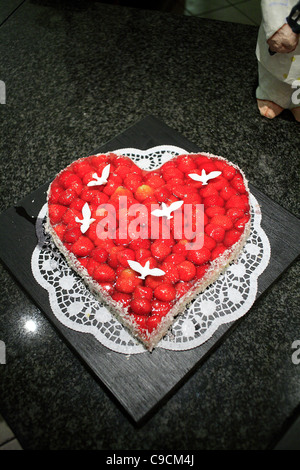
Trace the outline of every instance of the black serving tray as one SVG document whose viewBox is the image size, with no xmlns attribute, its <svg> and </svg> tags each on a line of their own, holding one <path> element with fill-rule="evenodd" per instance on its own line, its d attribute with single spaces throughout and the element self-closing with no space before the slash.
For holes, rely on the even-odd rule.
<svg viewBox="0 0 300 470">
<path fill-rule="evenodd" d="M 101 344 L 91 335 L 74 331 L 61 324 L 54 315 L 49 304 L 48 293 L 35 281 L 31 269 L 31 255 L 37 243 L 35 228 L 36 218 L 46 201 L 46 193 L 49 182 L 45 184 L 19 202 L 15 207 L 11 207 L 0 215 L 0 257 L 11 273 L 24 288 L 40 309 L 63 336 L 67 343 L 93 373 L 110 391 L 134 421 L 140 422 L 158 407 L 201 363 L 212 352 L 239 321 L 221 326 L 207 342 L 194 349 L 180 352 L 156 349 L 151 353 L 138 354 L 129 356 L 111 351 Z M 269 265 L 258 279 L 257 299 L 285 270 L 300 254 L 300 239 L 299 235 L 300 223 L 298 219 L 275 203 L 250 184 L 250 190 L 260 204 L 262 212 L 262 226 L 268 236 L 271 246 L 271 257 Z M 91 153 L 106 152 L 125 147 L 138 148 L 144 150 L 159 145 L 176 145 L 190 152 L 202 151 L 198 147 L 155 117 L 149 115 L 98 149 L 92 149 Z"/>
</svg>

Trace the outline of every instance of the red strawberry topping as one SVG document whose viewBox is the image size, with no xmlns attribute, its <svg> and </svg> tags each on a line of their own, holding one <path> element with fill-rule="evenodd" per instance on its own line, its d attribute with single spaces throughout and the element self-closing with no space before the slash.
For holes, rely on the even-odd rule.
<svg viewBox="0 0 300 470">
<path fill-rule="evenodd" d="M 196 268 L 194 264 L 190 261 L 186 260 L 187 261 L 184 261 L 177 266 L 180 280 L 185 281 L 190 281 L 195 277 L 196 273 Z"/>
<path fill-rule="evenodd" d="M 94 245 L 88 237 L 81 235 L 75 242 L 72 246 L 72 247 L 71 251 L 77 256 L 83 257 L 89 255 L 94 247 Z"/>
<path fill-rule="evenodd" d="M 132 311 L 138 315 L 149 315 L 151 311 L 151 303 L 148 299 L 144 298 L 135 298 L 131 301 L 130 306 L 132 310 Z"/>
<path fill-rule="evenodd" d="M 154 315 L 165 316 L 168 312 L 172 306 L 172 303 L 164 301 L 154 300 L 151 305 L 152 307 L 152 314 Z"/>
<path fill-rule="evenodd" d="M 191 156 L 187 155 L 183 155 L 178 158 L 178 169 L 183 172 L 186 173 L 188 173 L 194 170 L 197 166 L 194 160 Z"/>
<path fill-rule="evenodd" d="M 175 289 L 172 285 L 168 284 L 161 284 L 155 288 L 154 292 L 154 296 L 159 300 L 169 302 L 175 299 L 176 295 L 176 293 Z"/>
<path fill-rule="evenodd" d="M 197 267 L 196 276 L 197 279 L 201 279 L 205 274 L 209 268 L 209 264 L 205 264 Z M 214 251 L 213 249 L 211 257 L 213 260 L 213 255 Z"/>
<path fill-rule="evenodd" d="M 113 300 L 122 304 L 124 308 L 125 308 L 129 307 L 131 300 L 131 295 L 124 293 L 119 292 L 115 292 L 112 296 L 112 298 Z"/>
<path fill-rule="evenodd" d="M 225 252 L 226 248 L 223 244 L 219 244 L 221 245 L 215 246 L 217 247 L 213 249 L 211 255 L 211 259 L 214 260 L 218 258 L 220 256 Z"/>
<path fill-rule="evenodd" d="M 248 202 L 243 199 L 241 195 L 234 195 L 228 199 L 225 205 L 225 208 L 228 209 L 232 208 L 244 210 L 248 210 Z"/>
<path fill-rule="evenodd" d="M 104 263 L 97 266 L 96 266 L 93 273 L 93 276 L 97 282 L 112 282 L 114 281 L 116 276 L 115 272 L 111 267 Z"/>
<path fill-rule="evenodd" d="M 210 223 L 206 225 L 205 229 L 205 233 L 217 242 L 221 242 L 224 238 L 225 234 L 225 230 L 222 226 Z"/>
<path fill-rule="evenodd" d="M 65 239 L 64 238 L 64 235 L 66 231 L 66 226 L 63 224 L 60 224 L 56 225 L 54 229 L 57 235 L 60 239 L 61 240 Z"/>
<path fill-rule="evenodd" d="M 175 285 L 176 292 L 176 298 L 180 299 L 183 296 L 189 291 L 191 287 L 191 283 L 187 282 L 180 282 Z"/>
<path fill-rule="evenodd" d="M 232 229 L 233 223 L 229 216 L 218 214 L 220 215 L 217 215 L 213 216 L 210 222 L 212 224 L 214 224 L 222 227 L 226 230 Z"/>
<path fill-rule="evenodd" d="M 122 266 L 127 267 L 128 267 L 128 260 L 135 260 L 135 251 L 129 248 L 127 249 L 122 250 L 118 252 L 117 253 L 117 260 Z"/>
<path fill-rule="evenodd" d="M 135 288 L 135 289 L 133 293 L 133 298 L 146 298 L 147 300 L 151 300 L 153 296 L 153 290 L 150 288 L 145 286 L 139 285 Z"/>
<path fill-rule="evenodd" d="M 106 249 L 102 247 L 99 246 L 93 250 L 91 254 L 92 258 L 96 261 L 100 263 L 105 263 L 108 257 L 108 253 Z"/>
<path fill-rule="evenodd" d="M 235 222 L 233 227 L 242 232 L 245 228 L 245 225 L 248 223 L 249 219 L 249 215 L 245 215 L 247 216 L 242 217 Z"/>
<path fill-rule="evenodd" d="M 236 243 L 240 238 L 241 232 L 238 230 L 232 229 L 228 231 L 227 231 L 225 235 L 224 240 L 223 242 L 226 247 L 229 247 Z"/>
<path fill-rule="evenodd" d="M 135 198 L 140 202 L 142 202 L 147 198 L 153 195 L 154 193 L 154 189 L 150 186 L 147 184 L 142 184 L 136 189 L 135 194 Z"/>
<path fill-rule="evenodd" d="M 230 251 L 231 247 L 240 240 L 250 219 L 249 195 L 241 172 L 225 160 L 200 154 L 185 154 L 174 158 L 152 172 L 141 170 L 128 158 L 111 153 L 83 158 L 73 163 L 59 174 L 49 188 L 48 207 L 49 221 L 55 232 L 66 248 L 74 255 L 103 292 L 121 305 L 140 330 L 149 334 L 158 327 L 162 319 L 170 310 L 197 282 L 201 281 L 215 260 Z M 183 207 L 169 218 L 162 216 L 155 220 L 160 231 L 155 235 L 151 232 L 153 220 L 150 211 L 168 206 L 183 200 Z M 130 260 L 139 263 L 142 268 L 159 269 L 165 274 L 154 275 L 150 273 L 144 277 L 130 266 Z M 191 178 L 189 174 L 195 174 L 201 179 L 203 171 L 207 174 L 215 170 L 222 173 L 205 182 Z M 203 233 L 203 247 L 191 249 L 188 243 L 196 241 L 198 233 Z M 109 163 L 110 169 L 107 181 L 98 185 L 95 176 L 100 177 Z M 82 215 L 87 204 L 92 220 L 85 228 Z M 203 214 L 203 226 L 197 227 L 199 211 Z M 185 215 L 179 225 L 175 220 L 178 213 Z M 138 209 L 132 213 L 130 208 L 134 203 Z M 183 212 L 188 205 L 193 209 L 189 212 Z M 165 237 L 165 230 L 169 230 L 170 236 Z M 145 207 L 147 216 L 142 218 Z"/>
<path fill-rule="evenodd" d="M 111 296 L 112 296 L 114 292 L 114 288 L 112 283 L 108 282 L 99 282 L 98 284 L 99 286 L 105 293 L 110 295 Z"/>
<path fill-rule="evenodd" d="M 51 188 L 51 190 L 49 194 L 49 203 L 54 204 L 58 203 L 59 198 L 61 194 L 64 190 L 62 186 L 58 184 L 53 184 Z"/>
<path fill-rule="evenodd" d="M 201 249 L 197 250 L 192 250 L 188 251 L 187 255 L 187 259 L 196 265 L 200 265 L 206 263 L 210 260 L 211 254 L 210 250 L 206 247 L 204 245 Z"/>
<path fill-rule="evenodd" d="M 116 282 L 116 288 L 119 292 L 128 293 L 133 293 L 136 287 L 140 284 L 142 284 L 142 280 L 138 278 L 136 274 L 133 270 L 129 268 L 125 268 L 117 279 Z"/>
<path fill-rule="evenodd" d="M 156 240 L 152 243 L 151 247 L 151 251 L 154 258 L 160 261 L 164 259 L 171 253 L 172 249 L 170 245 L 164 240 Z"/>
<path fill-rule="evenodd" d="M 165 261 L 164 261 L 161 266 L 161 268 L 165 273 L 164 277 L 164 281 L 170 283 L 174 284 L 180 280 L 178 269 L 176 265 L 172 263 Z"/>
<path fill-rule="evenodd" d="M 68 225 L 64 233 L 63 240 L 63 241 L 69 243 L 75 243 L 75 241 L 77 241 L 81 235 L 81 231 L 79 227 L 77 226 L 72 226 L 71 224 L 70 229 Z"/>
<path fill-rule="evenodd" d="M 52 225 L 55 225 L 61 221 L 64 215 L 67 210 L 67 207 L 64 206 L 59 204 L 49 204 L 48 208 L 49 212 L 49 218 Z"/>
</svg>

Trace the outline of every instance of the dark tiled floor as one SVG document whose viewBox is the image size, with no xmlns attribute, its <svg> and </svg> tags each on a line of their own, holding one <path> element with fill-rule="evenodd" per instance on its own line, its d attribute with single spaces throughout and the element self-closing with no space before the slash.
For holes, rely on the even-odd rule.
<svg viewBox="0 0 300 470">
<path fill-rule="evenodd" d="M 196 16 L 213 19 L 253 25 L 259 25 L 261 20 L 261 11 L 260 0 L 153 0 L 141 2 L 138 0 L 102 0 L 102 3 L 106 3 L 131 7 L 156 10 L 190 16 Z"/>
<path fill-rule="evenodd" d="M 260 0 L 154 0 L 141 2 L 138 0 L 100 0 L 104 3 L 113 4 L 117 6 L 124 6 L 162 11 L 168 13 L 191 16 L 195 16 L 225 21 L 254 25 L 259 25 L 261 19 Z M 4 419 L 0 416 L 0 450 L 20 450 L 21 446 Z M 10 18 L 21 7 L 25 0 L 9 0 L 1 2 L 0 9 L 0 26 Z"/>
</svg>

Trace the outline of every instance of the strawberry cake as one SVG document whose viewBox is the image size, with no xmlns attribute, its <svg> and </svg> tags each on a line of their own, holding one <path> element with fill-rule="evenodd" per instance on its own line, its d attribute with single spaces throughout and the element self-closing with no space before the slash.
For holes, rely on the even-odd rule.
<svg viewBox="0 0 300 470">
<path fill-rule="evenodd" d="M 229 264 L 237 259 L 250 233 L 250 209 L 248 185 L 242 170 L 224 158 L 205 153 L 183 154 L 173 158 L 154 171 L 143 171 L 129 158 L 115 152 L 84 157 L 72 163 L 58 174 L 49 186 L 47 198 L 48 209 L 45 229 L 51 236 L 55 244 L 73 270 L 80 276 L 94 296 L 110 310 L 129 331 L 151 352 L 168 330 L 175 319 L 195 297 L 216 280 Z"/>
</svg>

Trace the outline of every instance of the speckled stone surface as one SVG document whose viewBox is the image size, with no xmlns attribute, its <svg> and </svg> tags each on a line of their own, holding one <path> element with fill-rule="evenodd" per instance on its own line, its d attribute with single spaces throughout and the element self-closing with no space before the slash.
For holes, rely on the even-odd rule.
<svg viewBox="0 0 300 470">
<path fill-rule="evenodd" d="M 156 116 L 206 151 L 225 156 L 243 167 L 250 182 L 294 215 L 299 216 L 299 126 L 287 110 L 273 122 L 259 116 L 255 100 L 257 69 L 255 54 L 257 27 L 246 26 L 113 6 L 90 1 L 33 0 L 24 2 L 0 28 L 0 79 L 6 83 L 6 104 L 0 106 L 1 212 L 47 181 L 75 158 L 87 155 L 148 114 Z M 1 265 L 0 338 L 7 345 L 7 363 L 0 368 L 0 410 L 24 449 L 129 449 L 199 450 L 224 449 L 265 449 L 273 445 L 286 421 L 300 403 L 300 365 L 292 364 L 292 341 L 300 339 L 299 295 L 299 267 L 295 262 L 266 293 L 231 334 L 180 389 L 141 427 L 136 427 L 78 359 L 5 269 Z M 36 333 L 24 332 L 26 318 L 33 318 L 38 326 Z"/>
</svg>

